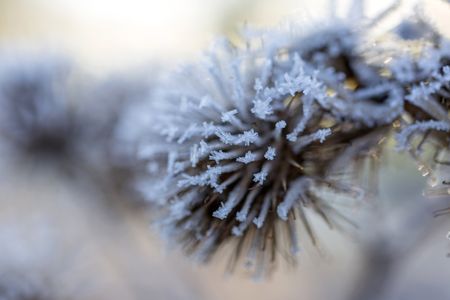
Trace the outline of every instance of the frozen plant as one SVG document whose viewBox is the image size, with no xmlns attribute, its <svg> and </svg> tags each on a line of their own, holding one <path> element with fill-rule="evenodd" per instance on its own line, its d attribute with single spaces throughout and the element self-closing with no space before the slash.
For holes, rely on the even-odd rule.
<svg viewBox="0 0 450 300">
<path fill-rule="evenodd" d="M 446 175 L 439 181 L 436 171 L 441 168 L 446 173 L 448 163 L 448 151 L 450 144 L 450 41 L 440 33 L 422 16 L 419 20 L 423 24 L 422 29 L 427 29 L 424 33 L 418 36 L 414 47 L 405 47 L 397 51 L 388 66 L 393 79 L 401 84 L 405 92 L 405 110 L 402 120 L 397 123 L 399 130 L 396 136 L 397 142 L 397 149 L 403 151 L 407 150 L 417 161 L 422 175 L 427 176 L 431 189 L 427 190 L 425 194 L 432 195 L 450 196 L 450 191 L 446 187 Z M 427 158 L 426 145 L 431 150 L 431 160 Z"/>
<path fill-rule="evenodd" d="M 380 145 L 391 123 L 403 113 L 403 89 L 398 83 L 382 76 L 379 67 L 368 63 L 364 53 L 363 36 L 385 16 L 395 5 L 370 21 L 363 18 L 362 2 L 356 0 L 348 16 L 344 20 L 333 15 L 325 26 L 315 24 L 306 32 L 300 25 L 259 35 L 255 32 L 247 32 L 245 46 L 239 47 L 224 39 L 217 41 L 199 63 L 186 66 L 171 76 L 151 97 L 150 103 L 140 110 L 143 118 L 134 116 L 146 130 L 138 146 L 138 156 L 146 165 L 149 176 L 138 182 L 138 187 L 149 201 L 161 207 L 163 212 L 158 223 L 169 239 L 179 242 L 185 251 L 201 261 L 209 261 L 221 246 L 234 242 L 236 246 L 230 261 L 230 270 L 241 260 L 258 276 L 274 266 L 279 252 L 292 259 L 300 249 L 299 240 L 304 238 L 299 232 L 298 224 L 314 244 L 318 241 L 307 215 L 313 211 L 331 227 L 340 227 L 346 219 L 334 205 L 331 199 L 323 197 L 319 190 L 326 189 L 358 199 L 363 195 L 359 189 L 329 174 L 335 164 L 345 161 L 350 164 Z M 361 27 L 354 26 L 355 22 L 361 22 Z"/>
<path fill-rule="evenodd" d="M 127 177 L 130 166 L 119 153 L 122 146 L 120 141 L 116 138 L 116 128 L 122 115 L 122 110 L 137 98 L 143 98 L 149 87 L 148 81 L 137 77 L 137 72 L 127 72 L 127 74 L 113 74 L 105 79 L 94 78 L 89 74 L 85 74 L 75 67 L 65 57 L 44 53 L 24 52 L 12 53 L 4 48 L 0 54 L 0 141 L 2 146 L 6 146 L 12 158 L 28 159 L 32 162 L 55 162 L 71 175 L 80 171 L 99 184 L 104 184 L 121 188 L 128 184 Z"/>
</svg>

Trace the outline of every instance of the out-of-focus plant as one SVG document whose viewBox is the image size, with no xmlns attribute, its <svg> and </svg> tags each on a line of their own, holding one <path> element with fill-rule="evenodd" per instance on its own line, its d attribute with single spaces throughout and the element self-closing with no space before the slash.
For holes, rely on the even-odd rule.
<svg viewBox="0 0 450 300">
<path fill-rule="evenodd" d="M 41 163 L 56 163 L 70 175 L 81 174 L 106 185 L 119 186 L 128 185 L 128 180 L 131 160 L 129 155 L 124 155 L 122 149 L 127 145 L 122 145 L 122 141 L 117 139 L 116 130 L 126 107 L 138 98 L 144 98 L 151 84 L 141 76 L 137 77 L 132 71 L 126 74 L 115 74 L 108 77 L 99 79 L 84 73 L 63 56 L 31 52 L 16 52 L 5 50 L 0 53 L 0 129 L 1 145 L 13 159 L 31 161 L 33 165 Z"/>
</svg>

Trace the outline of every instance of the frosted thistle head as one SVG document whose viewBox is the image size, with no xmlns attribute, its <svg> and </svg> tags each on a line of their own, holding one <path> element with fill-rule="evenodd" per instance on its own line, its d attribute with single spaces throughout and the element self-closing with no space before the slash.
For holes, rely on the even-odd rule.
<svg viewBox="0 0 450 300">
<path fill-rule="evenodd" d="M 139 186 L 146 198 L 160 205 L 165 212 L 159 223 L 170 239 L 179 241 L 186 251 L 202 261 L 208 261 L 219 247 L 233 240 L 237 243 L 230 266 L 242 259 L 257 273 L 265 271 L 276 259 L 276 253 L 283 252 L 289 257 L 299 250 L 297 227 L 299 223 L 314 244 L 316 238 L 307 216 L 309 211 L 317 213 L 330 227 L 343 220 L 328 199 L 323 198 L 317 190 L 321 187 L 356 197 L 359 192 L 350 186 L 328 177 L 329 168 L 352 142 L 369 134 L 374 121 L 354 124 L 330 108 L 331 104 L 345 101 L 329 91 L 321 70 L 301 58 L 301 53 L 295 52 L 284 55 L 265 56 L 258 50 L 235 47 L 225 40 L 221 40 L 206 54 L 202 63 L 184 68 L 170 78 L 153 97 L 153 101 L 145 110 L 152 127 L 139 147 L 139 157 L 147 162 L 147 168 L 151 179 L 143 180 Z"/>
<path fill-rule="evenodd" d="M 430 41 L 424 41 L 424 45 L 419 54 L 414 55 L 407 53 L 398 54 L 396 58 L 391 62 L 390 67 L 393 79 L 401 83 L 405 91 L 405 108 L 404 117 L 400 127 L 400 131 L 397 136 L 398 143 L 397 148 L 400 150 L 410 150 L 414 156 L 418 156 L 422 153 L 421 149 L 425 142 L 432 141 L 436 145 L 435 149 L 436 153 L 444 151 L 449 148 L 450 137 L 450 42 L 445 38 L 441 36 Z M 414 143 L 412 138 L 415 136 L 420 136 L 420 142 Z"/>
</svg>

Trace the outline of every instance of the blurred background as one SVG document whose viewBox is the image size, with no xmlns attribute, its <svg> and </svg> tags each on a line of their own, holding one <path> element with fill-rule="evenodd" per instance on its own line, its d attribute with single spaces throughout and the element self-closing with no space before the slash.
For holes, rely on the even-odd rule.
<svg viewBox="0 0 450 300">
<path fill-rule="evenodd" d="M 370 299 L 358 295 L 382 293 L 377 299 L 450 299 L 450 257 L 450 217 L 433 218 L 433 211 L 449 204 L 445 199 L 427 199 L 421 193 L 428 183 L 414 160 L 395 153 L 392 146 L 381 158 L 380 190 L 377 201 L 363 203 L 372 212 L 369 216 L 359 209 L 355 209 L 355 217 L 363 221 L 358 231 L 363 241 L 356 242 L 354 237 L 323 230 L 323 248 L 313 253 L 303 253 L 298 268 L 281 266 L 268 281 L 254 282 L 243 273 L 224 275 L 224 261 L 219 260 L 207 266 L 196 265 L 162 242 L 150 227 L 148 215 L 137 196 L 122 186 L 118 178 L 99 179 L 100 173 L 109 171 L 94 164 L 95 173 L 79 167 L 69 171 L 59 163 L 47 163 L 24 156 L 11 156 L 11 150 L 0 143 L 0 299 L 295 299 Z M 10 51 L 47 51 L 66 55 L 93 77 L 107 78 L 110 73 L 156 64 L 169 68 L 181 62 L 196 58 L 217 35 L 236 36 L 244 23 L 270 28 L 286 20 L 299 19 L 306 21 L 324 16 L 327 0 L 148 0 L 0 0 L 0 49 Z M 439 29 L 449 32 L 450 6 L 441 0 L 426 0 L 425 11 Z M 387 28 L 411 11 L 414 1 L 405 1 L 405 5 L 383 25 Z M 368 14 L 386 7 L 391 1 L 370 1 Z M 102 118 L 103 109 L 93 110 L 93 118 Z M 343 11 L 349 7 L 343 0 L 338 9 Z M 120 173 L 120 178 L 127 177 L 127 173 Z M 144 76 L 151 77 L 151 69 Z"/>
<path fill-rule="evenodd" d="M 168 62 L 182 61 L 191 58 L 207 47 L 211 40 L 218 35 L 235 35 L 244 23 L 264 27 L 271 27 L 288 20 L 307 20 L 324 17 L 329 0 L 281 0 L 276 2 L 268 0 L 169 0 L 165 1 L 147 0 L 77 0 L 2 0 L 0 14 L 0 40 L 2 44 L 11 43 L 18 47 L 37 48 L 51 48 L 69 53 L 97 72 L 125 66 L 146 64 L 151 59 Z M 445 22 L 448 18 L 444 0 L 424 0 L 426 11 L 432 12 L 433 20 L 441 29 L 448 30 Z M 393 0 L 368 1 L 366 9 L 369 15 L 391 4 Z M 396 17 L 406 13 L 417 1 L 405 1 Z M 348 9 L 348 0 L 340 0 L 337 8 L 339 14 Z M 386 25 L 392 25 L 395 20 L 393 16 Z"/>
</svg>

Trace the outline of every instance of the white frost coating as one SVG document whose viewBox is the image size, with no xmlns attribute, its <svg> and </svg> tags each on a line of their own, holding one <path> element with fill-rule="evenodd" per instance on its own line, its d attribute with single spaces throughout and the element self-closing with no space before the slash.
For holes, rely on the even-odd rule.
<svg viewBox="0 0 450 300">
<path fill-rule="evenodd" d="M 262 91 L 264 87 L 261 80 L 258 78 L 255 79 L 254 89 L 257 93 L 258 92 Z"/>
<path fill-rule="evenodd" d="M 413 87 L 410 93 L 404 98 L 409 102 L 422 109 L 430 114 L 435 118 L 439 120 L 443 120 L 447 119 L 447 112 L 438 102 L 433 100 L 433 95 L 442 87 L 442 83 L 438 82 L 434 82 L 427 84 L 422 82 L 421 84 Z"/>
<path fill-rule="evenodd" d="M 251 108 L 251 112 L 255 114 L 255 116 L 259 118 L 264 120 L 265 119 L 269 116 L 273 114 L 273 108 L 271 105 L 272 99 L 270 98 L 266 98 L 268 99 L 257 99 L 253 100 L 253 107 Z"/>
<path fill-rule="evenodd" d="M 168 126 L 168 127 L 162 130 L 162 135 L 166 136 L 166 141 L 170 142 L 174 140 L 176 136 L 179 131 L 179 129 L 175 126 L 171 125 L 173 126 Z"/>
<path fill-rule="evenodd" d="M 242 236 L 245 231 L 252 222 L 252 221 L 256 216 L 256 210 L 251 210 L 253 211 L 249 214 L 248 218 L 244 219 L 238 226 L 234 226 L 232 229 L 232 234 L 235 236 Z"/>
<path fill-rule="evenodd" d="M 242 153 L 238 150 L 234 151 L 225 152 L 221 150 L 217 150 L 219 151 L 212 151 L 209 157 L 209 159 L 214 161 L 217 163 L 218 163 L 223 160 L 226 160 L 233 159 L 241 154 Z"/>
<path fill-rule="evenodd" d="M 261 228 L 263 225 L 266 218 L 267 214 L 268 213 L 272 198 L 273 195 L 269 193 L 267 194 L 266 194 L 264 199 L 263 202 L 262 209 L 261 207 L 260 213 L 257 218 L 254 218 L 253 223 L 258 227 L 256 228 Z"/>
<path fill-rule="evenodd" d="M 196 144 L 194 144 L 190 149 L 190 158 L 191 166 L 194 167 L 196 166 L 199 160 L 199 146 Z"/>
<path fill-rule="evenodd" d="M 211 185 L 215 188 L 214 190 L 219 193 L 221 194 L 226 188 L 240 178 L 240 174 L 236 173 L 227 179 L 227 180 L 220 184 L 215 183 Z"/>
<path fill-rule="evenodd" d="M 209 186 L 215 189 L 219 188 L 218 179 L 221 174 L 229 173 L 237 170 L 240 166 L 236 163 L 231 163 L 226 165 L 220 166 L 213 166 L 215 167 L 208 166 L 208 169 L 199 175 L 195 175 L 181 174 L 182 179 L 177 182 L 178 187 L 201 186 Z"/>
<path fill-rule="evenodd" d="M 319 140 L 320 143 L 323 143 L 328 136 L 331 135 L 332 132 L 331 129 L 327 128 L 328 129 L 321 129 L 319 130 L 314 134 L 317 140 Z"/>
<path fill-rule="evenodd" d="M 221 120 L 221 121 L 225 123 L 228 122 L 235 126 L 236 127 L 241 129 L 245 128 L 241 120 L 240 120 L 235 116 L 238 114 L 238 110 L 235 109 L 230 111 L 222 113 Z"/>
<path fill-rule="evenodd" d="M 325 129 L 320 129 L 314 133 L 304 136 L 303 136 L 297 140 L 294 145 L 294 152 L 297 153 L 303 148 L 308 145 L 315 141 L 320 141 L 318 142 L 323 143 L 328 136 L 332 134 L 332 133 L 331 129 L 327 128 Z"/>
<path fill-rule="evenodd" d="M 250 146 L 248 145 L 256 143 L 260 141 L 258 133 L 253 129 L 246 131 L 239 135 L 237 140 L 237 144 L 243 144 L 246 146 Z"/>
<path fill-rule="evenodd" d="M 259 159 L 258 155 L 254 153 L 251 151 L 247 151 L 245 155 L 243 157 L 239 157 L 235 160 L 237 161 L 245 164 L 249 164 L 250 163 L 258 160 Z"/>
<path fill-rule="evenodd" d="M 244 196 L 247 191 L 248 181 L 249 183 L 249 177 L 247 176 L 247 177 L 242 179 L 240 183 L 241 184 L 236 185 L 235 187 L 230 193 L 226 202 L 222 204 L 220 208 L 213 212 L 213 216 L 220 219 L 225 219 L 232 210 L 241 200 Z"/>
<path fill-rule="evenodd" d="M 176 220 L 180 220 L 187 216 L 191 215 L 190 206 L 202 200 L 199 194 L 195 191 L 191 191 L 184 195 L 180 198 L 176 197 L 173 203 L 170 207 L 170 217 L 175 219 Z"/>
<path fill-rule="evenodd" d="M 274 159 L 276 155 L 276 149 L 270 146 L 267 149 L 266 153 L 264 154 L 264 158 L 266 158 L 268 160 L 274 160 Z"/>
<path fill-rule="evenodd" d="M 183 143 L 187 140 L 193 138 L 191 137 L 197 136 L 202 133 L 202 128 L 196 124 L 194 123 L 187 128 L 187 129 L 180 137 L 177 141 L 178 144 L 182 144 Z"/>
<path fill-rule="evenodd" d="M 210 152 L 210 148 L 207 143 L 203 140 L 200 141 L 200 146 L 199 151 L 200 155 L 204 155 Z"/>
<path fill-rule="evenodd" d="M 286 127 L 287 125 L 285 121 L 284 120 L 280 120 L 282 121 L 279 121 L 275 124 L 276 130 L 280 130 L 280 131 Z"/>
<path fill-rule="evenodd" d="M 221 118 L 222 122 L 228 122 L 232 123 L 232 121 L 236 119 L 235 115 L 239 113 L 238 112 L 236 109 L 230 111 L 222 113 L 222 117 Z"/>
<path fill-rule="evenodd" d="M 200 99 L 198 106 L 199 109 L 209 108 L 213 108 L 215 111 L 219 112 L 223 110 L 223 107 L 220 106 L 218 102 L 218 101 L 213 100 L 210 95 L 206 95 Z"/>
<path fill-rule="evenodd" d="M 224 144 L 229 145 L 241 145 L 248 146 L 252 144 L 260 142 L 260 139 L 258 133 L 253 129 L 248 130 L 243 132 L 237 136 L 225 131 L 221 128 L 217 128 L 215 132 L 214 133 Z"/>
<path fill-rule="evenodd" d="M 303 115 L 294 130 L 286 136 L 289 141 L 293 142 L 297 141 L 298 135 L 302 133 L 305 129 L 307 124 L 310 120 L 312 116 L 313 112 L 312 106 L 314 102 L 310 99 L 305 99 L 303 106 Z"/>
<path fill-rule="evenodd" d="M 304 178 L 302 177 L 293 182 L 290 186 L 283 201 L 278 205 L 277 210 L 278 215 L 281 219 L 286 221 L 288 217 L 289 212 L 293 206 L 298 200 L 306 198 L 305 194 L 306 190 L 311 182 L 308 178 Z"/>
<path fill-rule="evenodd" d="M 268 174 L 269 173 L 263 170 L 259 172 L 254 174 L 253 181 L 259 184 L 259 185 L 263 185 L 264 181 L 265 181 Z"/>
<path fill-rule="evenodd" d="M 432 45 L 426 45 L 422 49 L 419 57 L 415 58 L 417 54 L 405 53 L 400 53 L 392 62 L 390 68 L 393 74 L 394 78 L 406 87 L 406 96 L 403 98 L 408 102 L 419 108 L 432 117 L 436 121 L 448 121 L 448 110 L 445 105 L 445 103 L 450 97 L 448 92 L 450 77 L 450 67 L 442 64 L 447 61 L 450 56 L 450 44 L 447 39 L 443 38 L 439 41 Z M 431 26 L 424 31 L 430 30 L 431 37 L 435 35 L 433 26 Z M 429 23 L 421 19 L 421 23 L 426 27 Z M 444 106 L 441 102 L 444 99 Z"/>
<path fill-rule="evenodd" d="M 420 122 L 417 122 L 404 128 L 400 133 L 398 133 L 396 137 L 397 141 L 397 145 L 396 149 L 400 151 L 407 150 L 409 141 L 412 135 L 417 132 L 425 132 L 429 130 L 433 130 L 440 131 L 450 132 L 450 123 L 442 121 L 424 121 Z"/>
<path fill-rule="evenodd" d="M 247 116 L 247 108 L 245 98 L 245 91 L 241 75 L 241 62 L 239 58 L 235 59 L 235 60 L 231 61 L 230 76 L 232 87 L 231 99 L 234 100 L 234 105 L 242 116 Z"/>
<path fill-rule="evenodd" d="M 213 135 L 218 131 L 218 127 L 216 126 L 211 122 L 203 122 L 202 127 L 203 125 L 203 129 L 202 136 L 205 138 L 207 138 Z"/>
<path fill-rule="evenodd" d="M 273 164 L 271 161 L 266 161 L 263 165 L 260 171 L 254 174 L 253 175 L 253 182 L 257 183 L 259 185 L 263 185 L 267 178 L 267 177 L 271 171 Z"/>
<path fill-rule="evenodd" d="M 232 134 L 221 129 L 217 129 L 214 133 L 219 138 L 221 142 L 227 145 L 231 145 L 236 144 L 237 138 L 237 137 L 232 135 Z"/>
<path fill-rule="evenodd" d="M 298 92 L 301 91 L 301 82 L 303 79 L 301 76 L 295 77 L 290 76 L 289 74 L 285 73 L 284 76 L 284 82 L 281 83 L 278 89 L 280 93 L 287 93 L 293 96 Z"/>
<path fill-rule="evenodd" d="M 236 219 L 241 222 L 244 222 L 247 218 L 248 213 L 251 206 L 254 200 L 260 191 L 260 189 L 259 188 L 252 190 L 247 196 L 244 203 L 244 204 L 242 208 L 236 215 Z"/>
<path fill-rule="evenodd" d="M 174 151 L 170 151 L 168 155 L 168 159 L 167 170 L 168 174 L 173 174 L 175 171 L 175 164 L 178 154 L 178 153 Z"/>
</svg>

